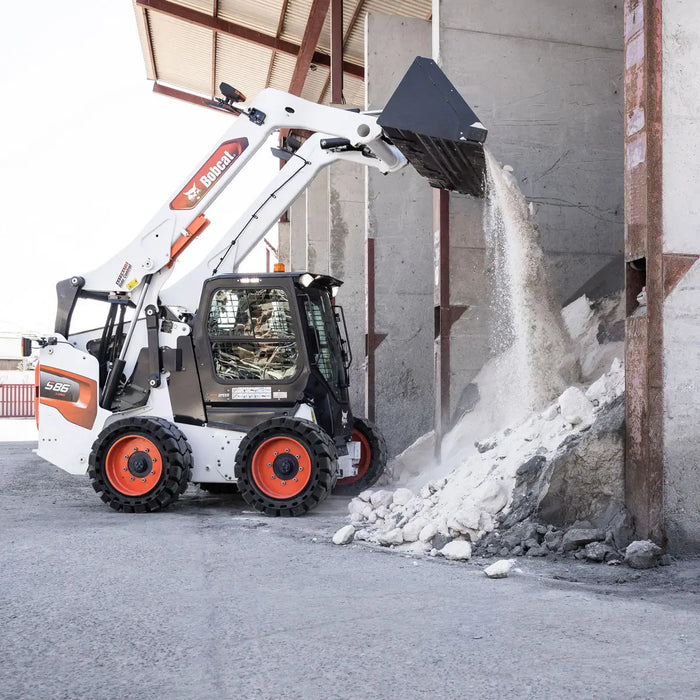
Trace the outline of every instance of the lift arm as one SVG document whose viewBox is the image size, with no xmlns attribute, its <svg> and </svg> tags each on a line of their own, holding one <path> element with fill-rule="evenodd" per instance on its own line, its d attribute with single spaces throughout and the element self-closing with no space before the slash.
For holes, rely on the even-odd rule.
<svg viewBox="0 0 700 700">
<path fill-rule="evenodd" d="M 234 89 L 222 84 L 228 99 L 221 105 L 240 115 L 218 142 L 207 159 L 196 169 L 132 242 L 98 268 L 58 283 L 56 332 L 67 337 L 73 308 L 78 297 L 99 298 L 113 294 L 138 307 L 161 302 L 194 312 L 203 280 L 219 271 L 235 271 L 237 264 L 259 241 L 321 169 L 340 159 L 360 163 L 387 173 L 401 169 L 409 161 L 432 185 L 479 196 L 483 187 L 483 146 L 487 131 L 436 64 L 429 59 L 417 58 L 381 113 L 362 113 L 317 104 L 274 89 L 265 89 L 247 106 L 233 106 L 230 99 L 242 98 Z M 275 130 L 300 128 L 314 133 L 287 161 L 276 176 L 225 235 L 211 244 L 211 252 L 192 274 L 167 289 L 163 288 L 179 255 L 208 225 L 203 212 L 242 173 L 246 164 Z"/>
<path fill-rule="evenodd" d="M 261 212 L 256 226 L 237 232 L 233 227 L 225 239 L 232 234 L 240 248 L 251 249 L 275 222 L 274 209 L 279 213 L 283 212 L 305 187 L 313 174 L 333 161 L 362 151 L 340 151 L 320 148 L 320 140 L 337 139 L 347 143 L 351 149 L 364 149 L 368 156 L 362 161 L 385 172 L 401 169 L 407 161 L 396 148 L 382 140 L 383 133 L 374 116 L 316 104 L 277 90 L 263 90 L 220 139 L 209 157 L 188 178 L 144 228 L 137 238 L 100 267 L 82 276 L 86 289 L 134 293 L 147 275 L 153 275 L 151 291 L 157 293 L 167 277 L 173 262 L 184 248 L 187 240 L 198 234 L 202 214 L 236 178 L 249 160 L 267 140 L 271 133 L 280 129 L 302 129 L 316 132 L 315 147 L 299 149 L 304 152 L 293 156 L 280 171 L 279 175 L 262 191 L 258 202 L 274 198 L 280 205 Z M 225 244 L 226 239 L 213 244 L 216 249 Z"/>
</svg>

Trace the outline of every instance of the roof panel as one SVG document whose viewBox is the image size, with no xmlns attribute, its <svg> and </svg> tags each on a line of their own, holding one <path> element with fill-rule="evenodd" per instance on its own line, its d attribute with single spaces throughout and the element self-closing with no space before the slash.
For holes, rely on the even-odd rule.
<svg viewBox="0 0 700 700">
<path fill-rule="evenodd" d="M 189 8 L 203 12 L 212 16 L 213 12 L 213 0 L 174 0 L 175 3 Z"/>
<path fill-rule="evenodd" d="M 312 0 L 289 0 L 282 27 L 280 37 L 284 39 L 295 43 L 300 44 L 303 38 L 312 3 Z"/>
<path fill-rule="evenodd" d="M 343 87 L 343 95 L 347 104 L 364 109 L 366 105 L 365 88 L 365 83 L 358 78 L 351 76 L 344 76 Z"/>
<path fill-rule="evenodd" d="M 292 56 L 276 52 L 270 80 L 269 87 L 285 91 L 288 91 L 296 63 L 296 59 Z"/>
<path fill-rule="evenodd" d="M 320 101 L 322 92 L 329 75 L 329 69 L 321 66 L 314 66 L 308 71 L 301 95 L 302 98 L 315 102 Z"/>
<path fill-rule="evenodd" d="M 146 14 L 149 23 L 140 22 L 137 12 L 137 24 L 149 79 L 153 78 L 148 55 L 148 41 L 150 32 L 158 80 L 189 91 L 210 95 L 212 87 L 212 31 L 148 10 Z M 251 98 L 264 88 L 269 72 L 269 85 L 278 89 L 288 90 L 295 64 L 295 58 L 219 32 L 216 43 L 216 86 L 221 81 L 229 82 Z M 176 4 L 211 15 L 216 5 L 219 17 L 274 37 L 281 25 L 279 37 L 298 45 L 302 42 L 313 0 L 288 0 L 284 17 L 280 25 L 280 15 L 286 0 L 177 0 Z M 432 6 L 431 0 L 344 0 L 344 59 L 358 65 L 364 65 L 364 30 L 366 13 L 371 12 L 430 19 Z M 328 69 L 314 64 L 307 75 L 302 95 L 311 100 L 329 99 Z M 348 103 L 360 106 L 364 103 L 364 82 L 346 74 L 344 78 L 344 96 Z M 330 34 L 330 12 L 325 19 L 317 49 L 329 54 Z"/>
<path fill-rule="evenodd" d="M 216 81 L 217 89 L 220 82 L 227 82 L 251 99 L 266 87 L 267 69 L 272 58 L 272 50 L 244 40 L 221 34 L 217 34 L 217 76 Z"/>
<path fill-rule="evenodd" d="M 148 11 L 148 19 L 158 80 L 179 87 L 205 95 L 210 95 L 211 87 L 212 41 L 212 31 L 189 24 L 160 13 Z"/>
<path fill-rule="evenodd" d="M 265 33 L 275 37 L 283 6 L 284 0 L 247 0 L 219 0 L 218 11 L 218 16 L 222 18 Z"/>
</svg>

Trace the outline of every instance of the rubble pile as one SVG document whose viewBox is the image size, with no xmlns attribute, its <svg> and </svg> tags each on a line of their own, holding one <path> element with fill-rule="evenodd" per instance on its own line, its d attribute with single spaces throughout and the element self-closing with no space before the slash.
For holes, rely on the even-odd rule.
<svg viewBox="0 0 700 700">
<path fill-rule="evenodd" d="M 505 557 L 522 556 L 537 557 L 568 553 L 594 562 L 621 563 L 632 534 L 631 521 L 623 506 L 622 473 L 624 372 L 621 362 L 615 358 L 609 370 L 587 388 L 568 387 L 554 403 L 520 423 L 497 432 L 476 443 L 474 454 L 444 477 L 430 481 L 416 492 L 406 487 L 365 491 L 349 503 L 350 525 L 343 528 L 343 541 L 364 540 L 397 549 L 458 560 L 468 560 L 472 555 Z"/>
<path fill-rule="evenodd" d="M 335 542 L 367 541 L 395 549 L 465 561 L 475 555 L 500 558 L 570 556 L 602 563 L 656 562 L 661 554 L 638 542 L 627 555 L 634 529 L 624 506 L 623 470 L 624 374 L 622 363 L 624 332 L 624 304 L 620 293 L 593 302 L 583 295 L 559 313 L 547 278 L 537 224 L 511 170 L 487 154 L 488 177 L 484 230 L 494 269 L 491 342 L 494 355 L 464 390 L 458 404 L 463 414 L 440 444 L 441 459 L 435 459 L 434 434 L 426 434 L 392 462 L 393 487 L 365 491 L 349 503 L 350 525 L 336 533 Z M 495 572 L 510 571 L 511 564 L 499 564 Z"/>
</svg>

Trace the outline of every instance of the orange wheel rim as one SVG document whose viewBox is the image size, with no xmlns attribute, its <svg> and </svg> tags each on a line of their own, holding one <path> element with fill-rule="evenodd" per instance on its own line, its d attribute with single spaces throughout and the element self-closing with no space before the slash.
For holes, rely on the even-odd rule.
<svg viewBox="0 0 700 700">
<path fill-rule="evenodd" d="M 154 443 L 147 438 L 139 435 L 127 435 L 116 440 L 108 451 L 105 461 L 105 473 L 111 485 L 120 493 L 127 496 L 141 496 L 146 494 L 158 484 L 162 474 L 162 458 L 160 452 Z"/>
<path fill-rule="evenodd" d="M 291 498 L 301 493 L 308 484 L 311 477 L 311 459 L 307 449 L 298 441 L 292 438 L 283 436 L 266 439 L 258 448 L 252 457 L 251 470 L 251 476 L 256 486 L 265 494 L 273 498 L 282 500 Z"/>
<path fill-rule="evenodd" d="M 360 442 L 361 446 L 360 459 L 357 466 L 357 474 L 353 476 L 337 480 L 339 484 L 350 484 L 355 482 L 362 478 L 366 473 L 371 462 L 371 450 L 369 441 L 365 435 L 358 430 L 354 430 L 351 437 L 352 441 L 356 442 Z"/>
</svg>

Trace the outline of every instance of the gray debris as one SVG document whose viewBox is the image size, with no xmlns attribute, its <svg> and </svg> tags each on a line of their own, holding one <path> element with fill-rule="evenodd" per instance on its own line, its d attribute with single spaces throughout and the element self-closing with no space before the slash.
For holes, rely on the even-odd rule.
<svg viewBox="0 0 700 700">
<path fill-rule="evenodd" d="M 550 551 L 554 551 L 558 550 L 561 546 L 563 537 L 563 532 L 554 530 L 549 532 L 544 535 L 544 542 Z"/>
<path fill-rule="evenodd" d="M 592 422 L 594 414 L 594 408 L 591 402 L 579 388 L 575 387 L 570 387 L 561 394 L 558 400 L 559 409 L 563 419 L 569 424 L 576 425 L 586 422 Z"/>
<path fill-rule="evenodd" d="M 501 541 L 504 546 L 512 549 L 531 539 L 538 541 L 537 524 L 532 522 L 525 521 L 517 524 L 501 536 Z"/>
<path fill-rule="evenodd" d="M 393 492 L 386 490 L 380 490 L 372 493 L 370 498 L 370 502 L 373 508 L 378 509 L 383 506 L 385 507 L 389 506 L 392 502 L 393 498 Z"/>
<path fill-rule="evenodd" d="M 404 542 L 402 532 L 399 528 L 395 528 L 381 533 L 376 537 L 379 544 L 384 546 L 399 545 Z"/>
<path fill-rule="evenodd" d="M 459 561 L 471 559 L 472 552 L 471 543 L 465 540 L 457 539 L 446 544 L 440 551 L 440 553 L 445 559 Z"/>
<path fill-rule="evenodd" d="M 650 540 L 638 540 L 633 542 L 626 548 L 624 561 L 629 566 L 636 569 L 646 569 L 658 566 L 660 556 L 663 554 L 663 550 Z"/>
<path fill-rule="evenodd" d="M 355 534 L 355 529 L 352 525 L 348 525 L 339 529 L 334 535 L 332 539 L 333 543 L 337 545 L 344 545 L 348 544 L 354 540 Z"/>
<path fill-rule="evenodd" d="M 601 542 L 593 542 L 586 545 L 584 551 L 585 558 L 591 561 L 600 562 L 604 562 L 607 556 L 615 553 L 615 549 Z"/>
<path fill-rule="evenodd" d="M 435 548 L 440 550 L 454 538 L 450 537 L 441 533 L 437 533 L 432 539 L 431 545 Z"/>
<path fill-rule="evenodd" d="M 494 448 L 497 443 L 495 437 L 491 437 L 484 440 L 478 441 L 474 443 L 476 448 L 479 453 L 484 453 Z"/>
<path fill-rule="evenodd" d="M 515 566 L 516 562 L 514 559 L 502 559 L 497 561 L 484 569 L 482 570 L 486 576 L 493 579 L 499 579 L 508 577 Z"/>
<path fill-rule="evenodd" d="M 563 551 L 572 551 L 578 548 L 586 545 L 592 542 L 598 541 L 602 542 L 605 538 L 605 534 L 602 530 L 596 529 L 572 528 L 563 535 L 562 546 Z"/>
</svg>

